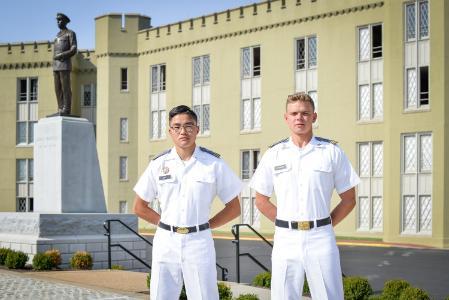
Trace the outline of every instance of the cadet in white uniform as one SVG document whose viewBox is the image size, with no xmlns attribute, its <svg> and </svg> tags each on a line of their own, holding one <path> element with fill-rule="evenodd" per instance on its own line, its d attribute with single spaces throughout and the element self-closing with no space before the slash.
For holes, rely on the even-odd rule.
<svg viewBox="0 0 449 300">
<path fill-rule="evenodd" d="M 179 299 L 181 288 L 184 280 L 188 299 L 219 300 L 217 284 L 215 248 L 210 229 L 221 226 L 240 215 L 240 206 L 238 196 L 241 190 L 241 181 L 217 154 L 205 148 L 196 146 L 195 140 L 198 133 L 197 116 L 189 107 L 182 105 L 172 109 L 169 114 L 170 134 L 175 145 L 172 149 L 160 154 L 152 160 L 134 188 L 136 195 L 134 210 L 139 217 L 158 226 L 153 242 L 152 265 L 150 291 L 150 298 L 156 300 L 172 300 Z M 226 206 L 210 220 L 209 218 L 211 204 L 216 195 Z M 161 216 L 148 206 L 149 202 L 159 199 L 161 210 Z"/>
<path fill-rule="evenodd" d="M 249 185 L 256 190 L 256 205 L 263 214 L 273 221 L 276 225 L 272 258 L 272 272 L 271 295 L 272 299 L 301 299 L 305 272 L 313 299 L 323 300 L 328 299 L 332 300 L 343 299 L 343 289 L 339 254 L 332 225 L 336 225 L 349 214 L 355 205 L 355 186 L 359 183 L 359 179 L 347 158 L 336 142 L 313 136 L 312 126 L 317 118 L 312 99 L 305 92 L 288 96 L 284 118 L 291 132 L 291 137 L 275 144 L 266 151 Z M 342 200 L 330 214 L 330 202 L 334 188 Z M 276 195 L 277 207 L 269 201 L 274 189 Z"/>
</svg>

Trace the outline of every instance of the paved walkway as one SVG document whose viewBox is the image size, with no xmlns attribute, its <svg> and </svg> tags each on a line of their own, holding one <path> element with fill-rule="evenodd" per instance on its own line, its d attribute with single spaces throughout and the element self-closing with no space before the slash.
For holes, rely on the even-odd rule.
<svg viewBox="0 0 449 300">
<path fill-rule="evenodd" d="M 15 272 L 4 270 L 0 270 L 0 299 L 65 299 L 73 300 L 84 299 L 112 299 L 116 300 L 141 299 L 148 299 L 148 295 L 135 293 L 135 285 L 132 280 L 132 276 L 124 282 L 119 282 L 123 277 L 131 274 L 124 274 L 117 271 L 66 271 L 44 272 Z M 136 272 L 124 272 L 133 274 Z M 146 281 L 142 279 L 144 286 Z M 135 273 L 137 274 L 146 275 L 142 273 Z"/>
<path fill-rule="evenodd" d="M 4 269 L 0 269 L 0 299 L 31 299 L 35 300 L 46 299 L 66 299 L 71 300 L 86 299 L 109 299 L 114 300 L 137 299 L 148 299 L 149 297 L 146 281 L 147 274 L 139 272 L 111 270 L 73 271 L 58 271 L 44 272 L 22 271 L 12 271 Z M 243 293 L 250 293 L 258 295 L 260 300 L 270 300 L 270 291 L 267 289 L 258 288 L 231 282 L 224 282 L 231 287 L 234 297 L 236 297 Z"/>
</svg>

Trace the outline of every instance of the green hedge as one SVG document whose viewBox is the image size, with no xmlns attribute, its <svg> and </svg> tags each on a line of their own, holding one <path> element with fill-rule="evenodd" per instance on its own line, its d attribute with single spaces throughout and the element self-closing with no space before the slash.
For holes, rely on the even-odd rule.
<svg viewBox="0 0 449 300">
<path fill-rule="evenodd" d="M 20 269 L 24 268 L 26 263 L 28 260 L 28 255 L 23 252 L 19 251 L 12 251 L 8 253 L 5 261 L 5 265 L 10 269 Z"/>
<path fill-rule="evenodd" d="M 399 298 L 399 300 L 430 300 L 430 296 L 423 290 L 422 289 L 410 286 L 403 290 Z"/>
<path fill-rule="evenodd" d="M 48 255 L 44 253 L 36 253 L 38 254 L 34 255 L 32 262 L 33 269 L 36 270 L 40 271 L 47 270 L 51 270 L 53 267 L 53 262 L 52 258 Z"/>
<path fill-rule="evenodd" d="M 264 272 L 255 276 L 253 280 L 253 285 L 259 287 L 271 288 L 271 273 L 269 272 Z"/>
<path fill-rule="evenodd" d="M 400 296 L 403 291 L 411 285 L 406 281 L 401 279 L 394 279 L 387 281 L 384 283 L 384 287 L 382 293 L 382 300 L 395 300 L 399 299 Z"/>
<path fill-rule="evenodd" d="M 14 250 L 12 250 L 8 248 L 0 248 L 0 265 L 5 265 L 6 258 L 8 254 L 9 253 L 13 251 Z"/>
<path fill-rule="evenodd" d="M 232 300 L 232 292 L 230 287 L 224 283 L 220 282 L 218 285 L 219 299 L 222 300 Z M 183 284 L 180 295 L 179 300 L 187 300 L 187 296 L 184 284 Z M 147 283 L 147 287 L 150 288 L 151 278 L 151 274 L 150 272 L 147 276 L 146 283 Z"/>
<path fill-rule="evenodd" d="M 268 288 L 271 288 L 271 273 L 269 272 L 262 272 L 264 273 L 260 273 L 253 278 L 253 286 Z M 310 289 L 307 280 L 305 276 L 303 287 L 303 295 L 310 295 Z"/>
<path fill-rule="evenodd" d="M 366 278 L 358 277 L 343 277 L 344 298 L 347 300 L 367 300 L 373 292 L 372 288 Z"/>
<path fill-rule="evenodd" d="M 70 261 L 70 264 L 73 269 L 84 270 L 88 270 L 92 269 L 93 265 L 93 260 L 91 254 L 85 251 L 77 251 L 72 257 Z"/>
</svg>

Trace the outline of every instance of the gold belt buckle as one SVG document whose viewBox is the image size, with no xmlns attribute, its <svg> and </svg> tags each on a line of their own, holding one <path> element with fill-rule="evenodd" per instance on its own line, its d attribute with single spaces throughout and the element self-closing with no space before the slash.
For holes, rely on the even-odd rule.
<svg viewBox="0 0 449 300">
<path fill-rule="evenodd" d="M 177 233 L 181 234 L 185 234 L 189 233 L 189 229 L 186 227 L 178 227 L 176 230 Z"/>
<path fill-rule="evenodd" d="M 298 230 L 310 230 L 310 222 L 308 221 L 298 221 Z"/>
</svg>

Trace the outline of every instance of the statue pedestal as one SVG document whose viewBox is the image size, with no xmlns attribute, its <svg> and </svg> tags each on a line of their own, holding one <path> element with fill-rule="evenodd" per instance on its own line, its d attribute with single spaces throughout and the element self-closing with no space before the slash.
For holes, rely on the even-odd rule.
<svg viewBox="0 0 449 300">
<path fill-rule="evenodd" d="M 58 249 L 62 257 L 61 268 L 70 268 L 69 262 L 75 251 L 87 251 L 93 256 L 93 269 L 108 269 L 108 257 L 107 238 L 102 224 L 109 219 L 119 219 L 137 232 L 138 221 L 136 216 L 131 214 L 82 213 L 14 213 L 0 212 L 0 247 L 8 248 L 25 252 L 29 255 L 29 264 L 36 253 L 40 253 L 50 249 Z M 112 222 L 112 243 L 120 243 L 138 257 L 149 263 L 151 251 L 149 245 L 133 234 L 120 224 Z M 146 267 L 121 249 L 114 247 L 111 252 L 112 264 L 120 265 L 130 270 L 143 271 L 148 271 Z"/>
<path fill-rule="evenodd" d="M 137 232 L 138 223 L 137 216 L 130 214 L 107 214 L 97 154 L 93 125 L 85 119 L 57 116 L 39 120 L 35 130 L 34 161 L 34 213 L 0 213 L 0 246 L 22 251 L 30 255 L 30 263 L 34 255 L 52 248 L 59 249 L 62 255 L 62 268 L 68 267 L 70 259 L 76 251 L 88 251 L 93 255 L 94 268 L 108 268 L 108 256 L 107 239 L 103 225 L 106 220 L 113 219 L 120 220 Z M 120 224 L 112 223 L 112 243 L 120 243 L 138 257 L 148 262 L 149 249 L 147 244 Z M 142 264 L 119 248 L 112 248 L 112 263 L 121 265 L 127 269 L 147 270 Z"/>
<path fill-rule="evenodd" d="M 93 125 L 87 119 L 67 117 L 53 117 L 40 119 L 35 128 L 34 161 L 34 211 L 49 213 L 106 213 L 106 208 L 96 147 Z"/>
</svg>

